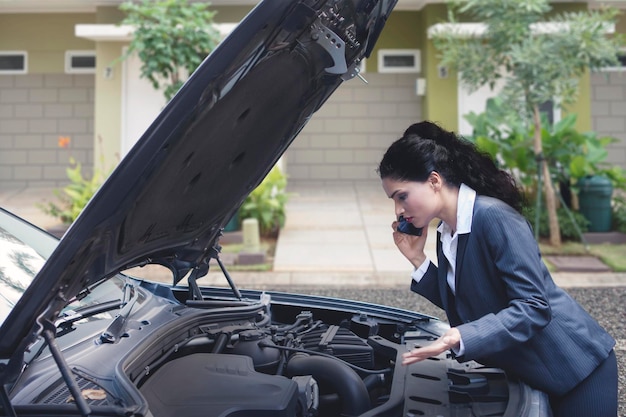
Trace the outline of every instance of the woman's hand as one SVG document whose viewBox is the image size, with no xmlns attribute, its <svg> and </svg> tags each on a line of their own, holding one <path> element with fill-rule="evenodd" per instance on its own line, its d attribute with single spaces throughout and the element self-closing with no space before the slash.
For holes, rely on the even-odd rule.
<svg viewBox="0 0 626 417">
<path fill-rule="evenodd" d="M 411 235 L 397 231 L 399 221 L 394 221 L 392 224 L 394 242 L 402 254 L 412 263 L 415 268 L 417 268 L 426 260 L 426 256 L 424 252 L 424 249 L 428 232 L 428 227 L 424 227 L 421 236 L 417 236 Z"/>
<path fill-rule="evenodd" d="M 427 358 L 436 356 L 446 351 L 453 349 L 459 349 L 461 337 L 460 332 L 455 328 L 451 328 L 438 339 L 426 346 L 413 349 L 409 352 L 404 353 L 402 356 L 402 364 L 407 365 L 427 359 Z"/>
</svg>

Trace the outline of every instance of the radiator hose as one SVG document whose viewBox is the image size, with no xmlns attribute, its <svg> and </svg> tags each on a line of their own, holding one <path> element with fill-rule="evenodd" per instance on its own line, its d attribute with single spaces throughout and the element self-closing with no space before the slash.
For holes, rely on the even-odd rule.
<svg viewBox="0 0 626 417">
<path fill-rule="evenodd" d="M 288 377 L 306 375 L 310 375 L 318 382 L 318 386 L 322 387 L 326 387 L 330 386 L 338 394 L 341 404 L 341 413 L 345 416 L 357 416 L 369 410 L 371 407 L 370 397 L 364 382 L 354 370 L 344 363 L 327 357 L 315 356 L 311 356 L 301 353 L 297 353 L 290 358 L 286 367 L 286 373 Z"/>
</svg>

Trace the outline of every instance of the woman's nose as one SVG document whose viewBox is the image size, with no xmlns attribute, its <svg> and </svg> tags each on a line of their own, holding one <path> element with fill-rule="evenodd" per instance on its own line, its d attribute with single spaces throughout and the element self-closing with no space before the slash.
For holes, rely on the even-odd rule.
<svg viewBox="0 0 626 417">
<path fill-rule="evenodd" d="M 404 209 L 400 204 L 396 203 L 395 204 L 395 211 L 396 217 L 398 217 L 403 214 L 405 210 Z"/>
</svg>

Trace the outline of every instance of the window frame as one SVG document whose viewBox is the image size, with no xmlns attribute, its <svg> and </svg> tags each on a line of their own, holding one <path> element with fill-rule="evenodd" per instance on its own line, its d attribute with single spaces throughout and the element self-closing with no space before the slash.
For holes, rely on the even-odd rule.
<svg viewBox="0 0 626 417">
<path fill-rule="evenodd" d="M 421 51 L 418 49 L 380 49 L 378 52 L 378 73 L 421 73 Z M 406 66 L 407 67 L 396 66 L 390 67 L 385 65 L 385 58 L 394 56 L 412 56 L 414 65 L 410 67 Z"/>
<path fill-rule="evenodd" d="M 624 63 L 619 66 L 614 66 L 601 68 L 600 71 L 605 72 L 626 72 L 626 48 L 620 48 L 620 52 L 618 55 L 618 60 L 620 56 L 624 58 Z M 622 60 L 620 60 L 620 63 L 622 63 Z"/>
<path fill-rule="evenodd" d="M 3 75 L 28 74 L 28 51 L 6 50 L 0 50 L 0 56 L 23 56 L 23 69 L 0 69 L 0 74 Z"/>
<path fill-rule="evenodd" d="M 65 55 L 64 66 L 66 74 L 95 74 L 96 70 L 96 50 L 66 50 Z M 79 56 L 86 56 L 94 58 L 94 67 L 82 68 L 76 68 L 72 66 L 72 59 Z"/>
</svg>

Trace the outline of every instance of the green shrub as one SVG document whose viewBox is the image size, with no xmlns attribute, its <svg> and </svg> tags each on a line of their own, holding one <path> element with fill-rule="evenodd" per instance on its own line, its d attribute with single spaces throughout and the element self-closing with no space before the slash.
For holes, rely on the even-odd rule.
<svg viewBox="0 0 626 417">
<path fill-rule="evenodd" d="M 576 241 L 580 241 L 580 237 L 565 208 L 562 207 L 557 210 L 557 217 L 563 240 Z M 539 237 L 544 238 L 549 237 L 550 231 L 549 232 L 548 214 L 545 209 L 541 211 L 539 219 Z M 585 233 L 588 229 L 589 225 L 589 221 L 578 211 L 570 211 L 581 233 Z M 523 214 L 533 227 L 535 227 L 535 206 L 526 206 L 524 210 Z"/>
<path fill-rule="evenodd" d="M 49 202 L 46 204 L 39 205 L 39 208 L 47 214 L 57 218 L 64 224 L 72 224 L 105 179 L 99 172 L 95 172 L 89 179 L 83 176 L 81 164 L 73 158 L 70 158 L 70 167 L 66 168 L 66 173 L 70 183 L 61 190 L 56 189 L 53 191 L 59 201 L 58 203 Z"/>
<path fill-rule="evenodd" d="M 612 211 L 612 216 L 613 230 L 624 233 L 626 233 L 626 197 L 619 195 L 613 198 Z"/>
<path fill-rule="evenodd" d="M 254 218 L 258 220 L 261 235 L 268 237 L 275 237 L 285 222 L 285 207 L 288 197 L 286 191 L 287 179 L 278 166 L 274 166 L 263 181 L 253 190 L 243 203 L 238 212 L 239 219 Z"/>
</svg>

